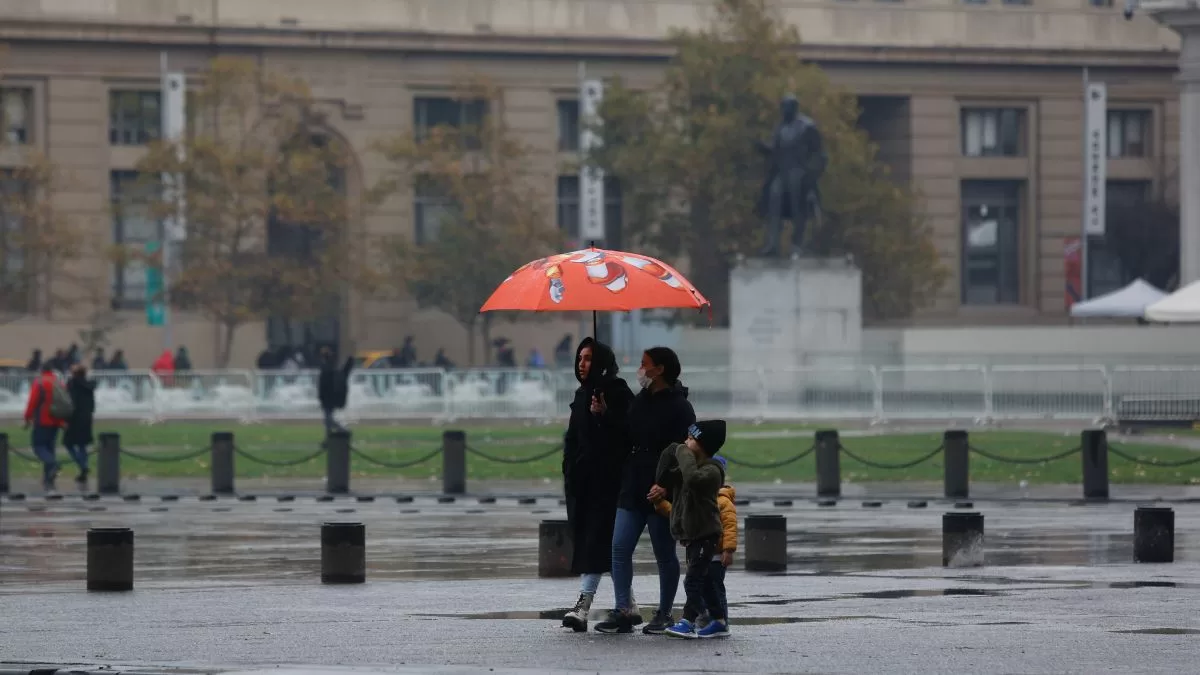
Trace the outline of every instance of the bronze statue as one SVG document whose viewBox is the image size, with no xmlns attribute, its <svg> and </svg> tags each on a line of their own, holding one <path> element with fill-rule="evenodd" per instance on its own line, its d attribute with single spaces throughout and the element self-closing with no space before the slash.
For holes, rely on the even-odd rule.
<svg viewBox="0 0 1200 675">
<path fill-rule="evenodd" d="M 819 180 L 827 164 L 827 159 L 819 131 L 813 120 L 799 113 L 799 101 L 794 95 L 788 94 L 781 101 L 782 120 L 775 130 L 770 144 L 759 142 L 759 148 L 769 159 L 768 172 L 762 188 L 758 205 L 758 215 L 766 220 L 766 242 L 759 256 L 778 256 L 780 252 L 780 240 L 783 221 L 790 218 L 793 223 L 793 253 L 801 252 L 805 232 L 809 218 L 820 218 Z"/>
</svg>

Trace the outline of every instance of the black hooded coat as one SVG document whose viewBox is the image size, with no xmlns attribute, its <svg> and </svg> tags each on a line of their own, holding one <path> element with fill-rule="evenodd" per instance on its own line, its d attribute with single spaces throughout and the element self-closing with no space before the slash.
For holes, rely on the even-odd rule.
<svg viewBox="0 0 1200 675">
<path fill-rule="evenodd" d="M 627 418 L 633 395 L 627 383 L 617 375 L 619 368 L 611 348 L 588 337 L 576 349 L 575 371 L 580 383 L 571 405 L 570 421 L 564 437 L 563 471 L 567 513 L 573 532 L 574 554 L 572 560 L 572 572 L 576 574 L 610 573 L 613 531 L 624 464 L 631 448 Z M 588 379 L 581 378 L 578 369 L 578 354 L 589 345 L 594 353 Z M 591 412 L 592 398 L 603 396 L 606 411 L 598 415 Z"/>
</svg>

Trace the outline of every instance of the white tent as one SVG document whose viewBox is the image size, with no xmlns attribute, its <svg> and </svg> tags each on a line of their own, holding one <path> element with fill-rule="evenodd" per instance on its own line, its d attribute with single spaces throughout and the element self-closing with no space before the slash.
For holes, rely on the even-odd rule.
<svg viewBox="0 0 1200 675">
<path fill-rule="evenodd" d="M 1141 279 L 1137 279 L 1126 287 L 1090 300 L 1074 304 L 1069 311 L 1072 318 L 1140 318 L 1146 313 L 1149 306 L 1167 297 L 1167 294 Z"/>
<path fill-rule="evenodd" d="M 1146 307 L 1145 316 L 1146 320 L 1168 323 L 1191 323 L 1200 322 L 1200 281 L 1196 281 L 1168 296 Z"/>
</svg>

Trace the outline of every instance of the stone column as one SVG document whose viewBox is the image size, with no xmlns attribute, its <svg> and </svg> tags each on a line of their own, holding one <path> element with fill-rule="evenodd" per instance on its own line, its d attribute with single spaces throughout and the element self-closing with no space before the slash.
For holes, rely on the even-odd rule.
<svg viewBox="0 0 1200 675">
<path fill-rule="evenodd" d="M 1191 0 L 1143 0 L 1139 4 L 1142 11 L 1180 35 L 1181 40 L 1179 60 L 1180 106 L 1180 137 L 1179 141 L 1180 161 L 1180 287 L 1200 279 L 1200 9 L 1192 5 Z"/>
<path fill-rule="evenodd" d="M 1180 105 L 1180 256 L 1181 286 L 1200 279 L 1200 25 L 1190 25 L 1184 26 L 1169 24 L 1181 34 L 1181 48 L 1179 61 Z M 1194 14 L 1193 22 L 1200 23 L 1200 10 L 1193 10 L 1188 14 Z"/>
</svg>

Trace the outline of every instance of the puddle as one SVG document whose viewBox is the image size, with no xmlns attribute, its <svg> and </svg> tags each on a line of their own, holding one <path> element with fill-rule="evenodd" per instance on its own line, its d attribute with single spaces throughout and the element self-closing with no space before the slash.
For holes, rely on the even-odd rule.
<svg viewBox="0 0 1200 675">
<path fill-rule="evenodd" d="M 1000 597 L 1010 595 L 1010 592 L 985 589 L 965 588 L 949 588 L 945 589 L 915 589 L 875 591 L 827 596 L 818 596 L 802 598 L 780 598 L 730 603 L 730 607 L 761 606 L 783 606 L 793 604 L 823 602 L 851 599 L 901 599 L 917 597 L 976 596 Z"/>
<path fill-rule="evenodd" d="M 1200 630 L 1196 629 L 1174 628 L 1165 627 L 1163 628 L 1154 628 L 1108 631 L 1112 633 L 1127 634 L 1164 635 L 1187 635 L 1200 634 Z"/>
</svg>

